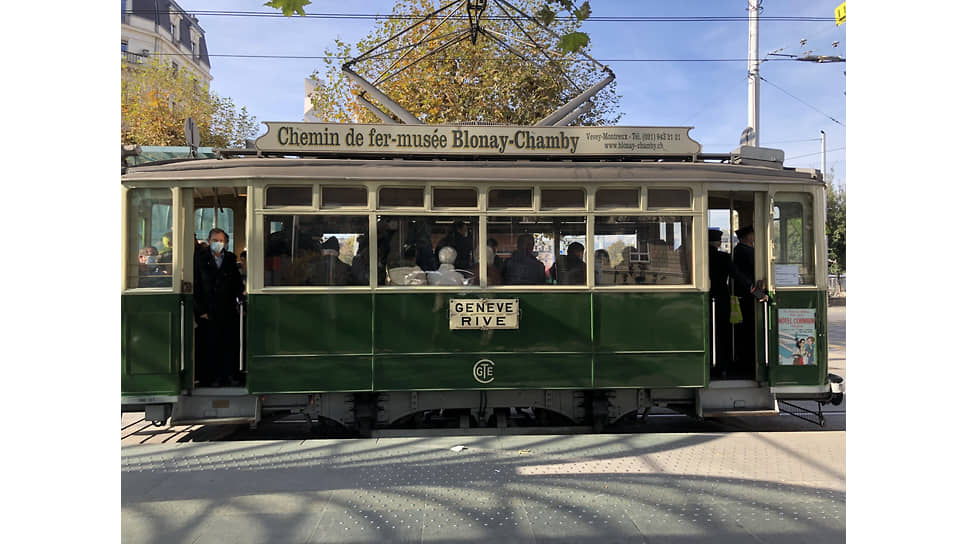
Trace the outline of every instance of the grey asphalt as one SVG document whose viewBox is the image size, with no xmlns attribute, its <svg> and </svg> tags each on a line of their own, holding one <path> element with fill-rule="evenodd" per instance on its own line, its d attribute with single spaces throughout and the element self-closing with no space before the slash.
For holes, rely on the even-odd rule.
<svg viewBox="0 0 968 544">
<path fill-rule="evenodd" d="M 122 541 L 134 543 L 209 542 L 256 543 L 279 542 L 652 542 L 675 543 L 712 541 L 730 543 L 844 542 L 846 538 L 845 503 L 845 432 L 796 432 L 792 433 L 737 433 L 415 438 L 196 443 L 133 446 L 122 449 Z"/>
</svg>

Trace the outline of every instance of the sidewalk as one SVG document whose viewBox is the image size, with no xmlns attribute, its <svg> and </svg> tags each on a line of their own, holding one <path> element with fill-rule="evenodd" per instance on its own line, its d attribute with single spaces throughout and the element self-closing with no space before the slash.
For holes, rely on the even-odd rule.
<svg viewBox="0 0 968 544">
<path fill-rule="evenodd" d="M 810 432 L 798 433 L 664 434 L 419 438 L 158 444 L 122 447 L 122 541 L 127 542 L 230 542 L 234 544 L 274 542 L 631 542 L 762 542 L 845 542 L 845 432 Z"/>
</svg>

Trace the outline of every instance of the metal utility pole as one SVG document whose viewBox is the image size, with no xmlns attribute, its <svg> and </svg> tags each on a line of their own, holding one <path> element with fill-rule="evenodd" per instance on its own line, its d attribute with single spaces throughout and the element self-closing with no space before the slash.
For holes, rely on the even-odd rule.
<svg viewBox="0 0 968 544">
<path fill-rule="evenodd" d="M 749 24 L 748 76 L 749 80 L 748 105 L 748 126 L 753 130 L 748 145 L 759 147 L 760 135 L 759 97 L 760 91 L 759 66 L 760 62 L 758 55 L 758 18 L 760 7 L 760 0 L 748 0 Z"/>
<path fill-rule="evenodd" d="M 821 167 L 822 173 L 824 177 L 825 182 L 827 182 L 826 177 L 826 142 L 825 131 L 821 130 Z"/>
</svg>

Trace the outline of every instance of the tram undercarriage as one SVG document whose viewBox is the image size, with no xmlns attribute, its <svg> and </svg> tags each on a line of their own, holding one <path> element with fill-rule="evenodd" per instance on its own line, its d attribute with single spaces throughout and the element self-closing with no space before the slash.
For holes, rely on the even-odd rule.
<svg viewBox="0 0 968 544">
<path fill-rule="evenodd" d="M 368 436 L 375 430 L 446 428 L 465 430 L 476 428 L 504 429 L 509 427 L 570 428 L 599 432 L 629 423 L 644 422 L 654 409 L 666 409 L 697 418 L 761 415 L 776 415 L 783 411 L 823 426 L 822 404 L 839 405 L 843 398 L 842 379 L 831 374 L 829 385 L 811 392 L 764 387 L 751 380 L 715 380 L 705 388 L 579 390 L 571 389 L 519 390 L 419 391 L 250 395 L 242 388 L 198 388 L 190 395 L 180 395 L 173 404 L 144 404 L 145 419 L 161 426 L 170 418 L 173 425 L 222 424 L 246 424 L 255 429 L 261 422 L 296 417 L 315 424 L 328 423 L 328 427 L 361 436 Z M 791 401 L 817 401 L 817 411 L 795 405 Z"/>
</svg>

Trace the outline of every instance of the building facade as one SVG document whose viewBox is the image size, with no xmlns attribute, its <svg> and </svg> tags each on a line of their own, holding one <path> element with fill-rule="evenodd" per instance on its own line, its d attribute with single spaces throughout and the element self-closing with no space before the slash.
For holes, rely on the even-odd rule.
<svg viewBox="0 0 968 544">
<path fill-rule="evenodd" d="M 135 65 L 147 62 L 154 56 L 169 61 L 177 68 L 185 68 L 198 76 L 202 82 L 208 83 L 213 79 L 210 73 L 211 68 L 203 29 L 199 26 L 197 18 L 187 13 L 173 0 L 121 0 L 121 53 L 123 62 Z"/>
</svg>

